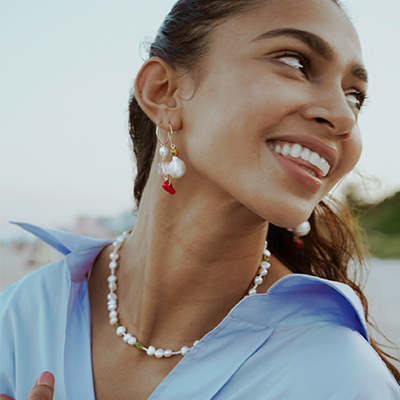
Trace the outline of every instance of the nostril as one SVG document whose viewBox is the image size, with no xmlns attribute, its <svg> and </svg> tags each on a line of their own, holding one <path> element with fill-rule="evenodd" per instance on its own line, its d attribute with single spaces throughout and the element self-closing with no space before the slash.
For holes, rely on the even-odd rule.
<svg viewBox="0 0 400 400">
<path fill-rule="evenodd" d="M 340 140 L 345 141 L 350 139 L 351 137 L 351 132 L 347 132 L 347 133 L 342 134 L 337 138 Z"/>
<path fill-rule="evenodd" d="M 317 117 L 316 120 L 317 122 L 322 123 L 329 123 L 329 124 L 331 123 L 327 120 L 323 118 L 319 117 Z"/>
</svg>

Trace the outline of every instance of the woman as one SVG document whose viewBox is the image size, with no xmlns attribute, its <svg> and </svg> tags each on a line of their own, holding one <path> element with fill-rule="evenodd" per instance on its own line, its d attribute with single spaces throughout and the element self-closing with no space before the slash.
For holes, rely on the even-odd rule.
<svg viewBox="0 0 400 400">
<path fill-rule="evenodd" d="M 365 297 L 346 272 L 358 242 L 348 215 L 324 199 L 335 184 L 356 165 L 362 148 L 357 119 L 365 96 L 367 76 L 362 64 L 360 47 L 355 29 L 339 5 L 333 0 L 185 0 L 179 0 L 165 20 L 138 75 L 130 105 L 131 132 L 138 169 L 134 191 L 139 213 L 133 231 L 124 233 L 114 244 L 21 224 L 67 255 L 66 260 L 38 271 L 3 291 L 3 335 L 1 391 L 16 398 L 33 398 L 39 391 L 43 398 L 68 399 L 336 399 L 400 399 L 399 374 L 367 335 L 364 311 L 368 317 Z M 34 379 L 47 370 L 30 390 Z"/>
</svg>

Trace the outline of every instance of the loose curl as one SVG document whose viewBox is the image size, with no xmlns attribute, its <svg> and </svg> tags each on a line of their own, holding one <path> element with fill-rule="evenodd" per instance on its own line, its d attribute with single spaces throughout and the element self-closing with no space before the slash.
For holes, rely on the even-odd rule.
<svg viewBox="0 0 400 400">
<path fill-rule="evenodd" d="M 365 252 L 357 225 L 347 208 L 331 198 L 320 202 L 313 212 L 309 220 L 312 228 L 311 233 L 304 238 L 305 248 L 300 251 L 293 246 L 291 234 L 285 229 L 270 224 L 267 238 L 271 252 L 294 273 L 303 273 L 347 284 L 353 289 L 360 299 L 363 306 L 366 320 L 369 325 L 376 328 L 370 321 L 367 299 L 352 275 L 349 267 L 351 263 L 359 268 L 363 266 L 363 256 Z M 165 19 L 150 47 L 149 57 L 160 57 L 176 71 L 193 72 L 198 68 L 209 47 L 213 30 L 230 18 L 255 9 L 263 3 L 258 0 L 179 0 Z M 134 184 L 134 195 L 138 208 L 143 191 L 148 179 L 157 144 L 154 124 L 141 109 L 133 93 L 129 105 L 129 131 L 136 159 L 137 173 Z M 375 341 L 371 338 L 371 344 L 400 385 L 400 373 L 388 359 L 396 359 L 380 349 Z M 332 0 L 339 6 L 338 0 Z"/>
</svg>

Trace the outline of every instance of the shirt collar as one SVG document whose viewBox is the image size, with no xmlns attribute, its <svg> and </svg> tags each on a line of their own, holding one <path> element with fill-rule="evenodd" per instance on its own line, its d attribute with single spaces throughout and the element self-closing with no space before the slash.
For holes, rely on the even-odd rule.
<svg viewBox="0 0 400 400">
<path fill-rule="evenodd" d="M 368 336 L 363 307 L 357 295 L 348 285 L 304 274 L 290 274 L 280 279 L 266 293 L 245 297 L 232 311 L 232 316 L 258 324 L 262 324 L 266 327 L 285 327 L 306 325 L 317 322 L 331 322 L 349 327 L 357 331 L 368 341 Z"/>
</svg>

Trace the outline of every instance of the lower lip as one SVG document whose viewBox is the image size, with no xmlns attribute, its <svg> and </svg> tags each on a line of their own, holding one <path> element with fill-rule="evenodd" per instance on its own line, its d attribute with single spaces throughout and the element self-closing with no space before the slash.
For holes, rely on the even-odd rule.
<svg viewBox="0 0 400 400">
<path fill-rule="evenodd" d="M 322 180 L 312 175 L 302 167 L 296 163 L 290 160 L 270 149 L 280 165 L 289 176 L 304 186 L 310 191 L 314 193 L 318 192 L 322 185 Z"/>
</svg>

